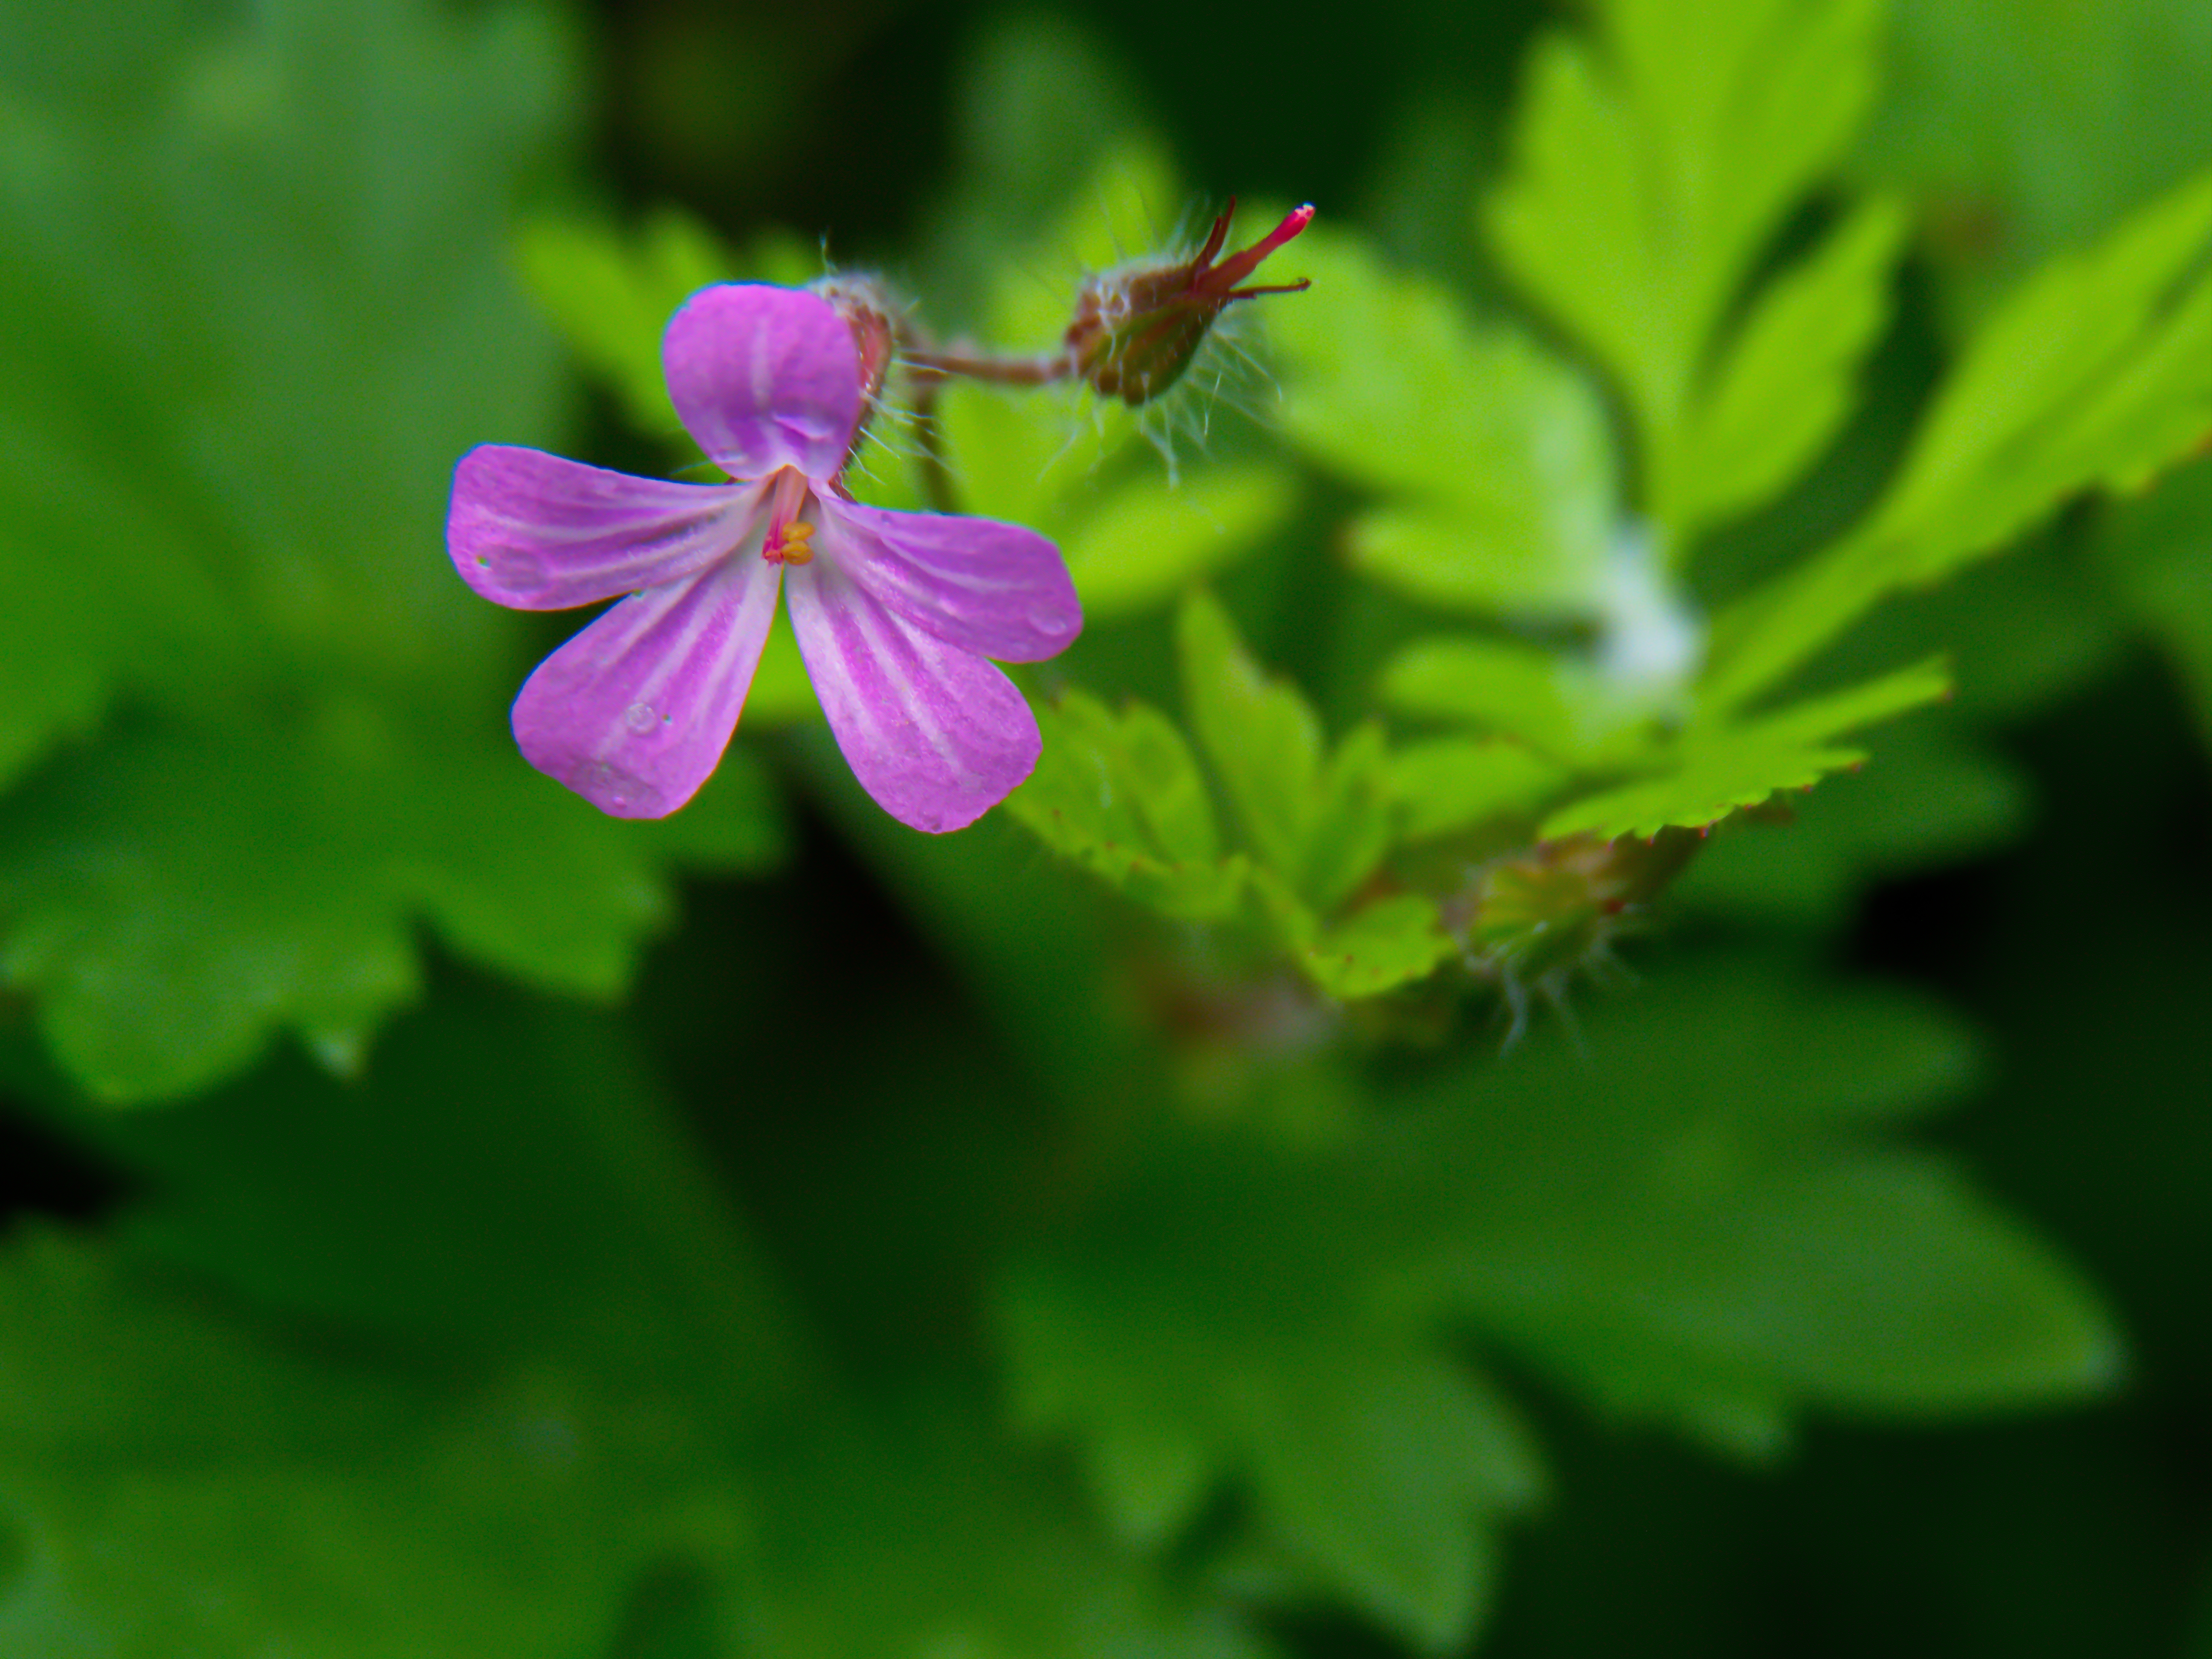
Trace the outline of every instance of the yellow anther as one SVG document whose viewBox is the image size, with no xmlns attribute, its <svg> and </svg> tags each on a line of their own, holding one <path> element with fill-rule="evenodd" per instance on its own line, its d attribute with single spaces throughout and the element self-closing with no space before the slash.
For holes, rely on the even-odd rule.
<svg viewBox="0 0 2212 1659">
<path fill-rule="evenodd" d="M 763 556 L 767 561 L 801 564 L 808 563 L 812 556 L 811 540 L 814 527 L 811 523 L 793 520 L 774 531 L 764 538 Z"/>
</svg>

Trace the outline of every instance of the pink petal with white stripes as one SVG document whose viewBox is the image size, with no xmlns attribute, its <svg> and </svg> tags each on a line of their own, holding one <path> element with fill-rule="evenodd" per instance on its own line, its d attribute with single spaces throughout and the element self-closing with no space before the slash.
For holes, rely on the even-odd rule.
<svg viewBox="0 0 2212 1659">
<path fill-rule="evenodd" d="M 753 486 L 686 484 L 646 478 L 576 463 L 533 449 L 486 445 L 469 452 L 457 466 L 447 525 L 447 549 L 460 575 L 479 595 L 511 608 L 538 611 L 572 608 L 681 580 L 729 554 L 753 526 L 762 490 Z"/>
<path fill-rule="evenodd" d="M 861 589 L 915 625 L 949 645 L 1000 660 L 1026 662 L 1053 657 L 1072 642 L 1082 628 L 1082 612 L 1073 586 L 1054 543 L 1030 529 L 992 520 L 880 509 L 823 495 L 818 497 L 823 528 L 823 551 Z"/>
<path fill-rule="evenodd" d="M 617 817 L 664 817 L 689 801 L 715 769 L 736 726 L 774 615 L 781 567 L 757 558 L 723 562 L 690 579 L 639 592 L 611 607 L 541 664 L 524 687 L 513 708 L 514 734 L 530 763 Z"/>
<path fill-rule="evenodd" d="M 684 426 L 703 451 L 735 478 L 756 481 L 787 465 L 812 480 L 833 477 L 844 463 L 861 410 L 859 353 L 850 328 L 825 300 L 806 291 L 763 285 L 726 283 L 702 289 L 681 307 L 665 331 L 662 349 L 666 383 Z"/>
<path fill-rule="evenodd" d="M 866 791 L 891 815 L 916 830 L 940 833 L 964 827 L 1006 797 L 1033 769 L 1041 749 L 1038 727 L 1027 703 L 1006 676 L 979 656 L 926 633 L 863 591 L 827 558 L 788 570 L 787 590 L 793 626 L 816 692 L 840 749 Z"/>
</svg>

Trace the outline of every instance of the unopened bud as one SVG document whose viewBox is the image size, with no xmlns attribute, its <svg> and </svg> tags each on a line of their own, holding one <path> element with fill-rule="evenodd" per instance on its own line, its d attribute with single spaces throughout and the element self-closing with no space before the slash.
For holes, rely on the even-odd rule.
<svg viewBox="0 0 2212 1659">
<path fill-rule="evenodd" d="M 1146 403 L 1170 388 L 1189 367 L 1218 317 L 1231 303 L 1262 295 L 1304 291 L 1309 280 L 1273 286 L 1238 287 L 1269 254 L 1299 234 L 1315 216 L 1311 204 L 1295 208 L 1267 237 L 1218 262 L 1235 209 L 1234 200 L 1216 221 L 1197 255 L 1180 261 L 1144 260 L 1121 265 L 1088 278 L 1079 294 L 1076 314 L 1064 337 L 1075 373 L 1098 392 L 1134 406 Z"/>
</svg>

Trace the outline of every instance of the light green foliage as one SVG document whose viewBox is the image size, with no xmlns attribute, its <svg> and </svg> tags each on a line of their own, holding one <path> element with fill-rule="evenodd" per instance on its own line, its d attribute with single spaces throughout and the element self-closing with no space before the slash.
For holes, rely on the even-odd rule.
<svg viewBox="0 0 2212 1659">
<path fill-rule="evenodd" d="M 2204 269 L 2212 245 L 2212 176 L 2153 204 L 2094 249 L 2055 261 L 2021 287 L 1979 329 L 1936 401 L 1897 480 L 1864 526 L 1746 599 L 1719 623 L 1710 696 L 1729 703 L 1752 697 L 1801 664 L 1896 586 L 1932 581 L 2021 534 L 2067 499 L 2089 489 L 2139 488 L 2193 447 L 2212 424 L 2212 277 Z"/>
<path fill-rule="evenodd" d="M 1952 680 L 1941 660 L 1917 665 L 1857 688 L 1813 699 L 1753 721 L 1692 726 L 1668 769 L 1654 778 L 1583 798 L 1547 818 L 1540 832 L 1547 839 L 1588 833 L 1606 839 L 1627 833 L 1649 837 L 1668 827 L 1705 829 L 1739 808 L 1753 805 L 1780 791 L 1808 788 L 1825 775 L 1864 763 L 1864 751 L 1832 746 L 1833 738 L 1948 696 Z"/>
<path fill-rule="evenodd" d="M 1359 239 L 1316 225 L 1277 259 L 1283 276 L 1310 276 L 1312 295 L 1271 311 L 1268 329 L 1285 380 L 1280 419 L 1286 435 L 1328 469 L 1390 500 L 1352 520 L 1349 546 L 1355 564 L 1375 579 L 1425 602 L 1480 611 L 1583 612 L 1590 605 L 1609 544 L 1617 494 L 1612 446 L 1602 410 L 1588 384 L 1516 329 L 1469 325 L 1448 292 L 1430 280 L 1387 270 Z"/>
<path fill-rule="evenodd" d="M 1207 789 L 1182 735 L 1166 718 L 1144 704 L 1133 704 L 1118 715 L 1082 692 L 1068 692 L 1055 707 L 1037 710 L 1045 743 L 1036 774 L 1007 801 L 1007 810 L 1050 846 L 1137 899 L 1175 917 L 1223 918 L 1237 903 L 1244 867 L 1241 857 L 1222 860 Z"/>
<path fill-rule="evenodd" d="M 1140 476 L 1105 494 L 1067 535 L 1061 544 L 1089 622 L 1094 624 L 1158 609 L 1194 580 L 1257 548 L 1289 518 L 1297 499 L 1291 475 L 1276 467 L 1228 464 L 1186 474 L 1173 490 L 1162 490 L 1156 477 Z"/>
<path fill-rule="evenodd" d="M 1346 1000 L 1379 995 L 1426 977 L 1455 953 L 1455 945 L 1443 929 L 1436 901 L 1420 894 L 1401 893 L 1373 899 L 1334 926 L 1326 924 L 1265 869 L 1254 872 L 1250 885 L 1266 923 L 1310 981 L 1328 995 Z"/>
<path fill-rule="evenodd" d="M 1645 452 L 1650 510 L 1675 541 L 1706 516 L 1743 504 L 1811 457 L 1842 412 L 1842 390 L 1880 323 L 1880 268 L 1894 248 L 1895 227 L 1855 225 L 1762 301 L 1712 369 L 1725 323 L 1748 275 L 1809 187 L 1835 165 L 1873 99 L 1879 0 L 1721 0 L 1689 19 L 1670 0 L 1603 0 L 1591 37 L 1551 33 L 1536 47 L 1514 134 L 1514 171 L 1486 204 L 1483 221 L 1500 261 L 1530 298 L 1566 325 L 1620 382 Z M 1796 404 L 1789 424 L 1754 449 L 1735 433 L 1753 411 Z M 1774 358 L 1793 337 L 1807 355 L 1776 385 Z"/>
<path fill-rule="evenodd" d="M 1388 757 L 1379 728 L 1362 727 L 1329 752 L 1315 712 L 1292 684 L 1267 675 L 1244 649 L 1224 609 L 1202 592 L 1187 598 L 1178 616 L 1177 642 L 1186 704 L 1259 860 L 1279 872 L 1297 894 L 1325 914 L 1350 897 L 1384 856 L 1390 834 Z"/>
<path fill-rule="evenodd" d="M 380 1017 L 418 984 L 413 921 L 427 916 L 454 949 L 537 984 L 610 996 L 623 987 L 639 942 L 670 915 L 661 860 L 690 852 L 725 866 L 764 862 L 779 841 L 770 799 L 742 761 L 698 827 L 641 830 L 605 820 L 530 773 L 492 718 L 519 679 L 526 624 L 470 596 L 446 561 L 440 532 L 452 465 L 477 441 L 548 439 L 560 398 L 552 356 L 501 274 L 500 223 L 510 175 L 546 145 L 566 72 L 558 42 L 521 11 L 457 21 L 406 0 L 358 8 L 294 8 L 191 40 L 156 84 L 104 117 L 70 101 L 65 81 L 7 100 L 0 118 L 0 307 L 16 320 L 0 407 L 0 593 L 12 641 L 0 665 L 0 765 L 17 767 L 123 698 L 139 711 L 15 785 L 0 812 L 0 970 L 37 1001 L 55 1048 L 89 1088 L 117 1101 L 186 1093 L 250 1061 L 277 1030 L 297 1030 L 336 1066 L 356 1066 Z"/>
<path fill-rule="evenodd" d="M 2022 0 L 1996 7 L 1974 0 L 1915 0 L 1896 9 L 1885 95 L 1862 148 L 1858 170 L 1929 204 L 1931 249 L 1948 264 L 1980 266 L 1964 271 L 1984 303 L 1992 276 L 2015 277 L 2033 261 L 2107 229 L 2124 211 L 2178 185 L 2205 161 L 2201 112 L 2212 95 L 2212 13 L 2192 0 L 2115 0 L 2089 7 L 2063 0 Z"/>
<path fill-rule="evenodd" d="M 1402 810 L 1401 832 L 1411 840 L 1473 827 L 1486 821 L 1527 811 L 1558 789 L 1565 775 L 1560 769 L 1516 742 L 1497 738 L 1442 738 L 1409 744 L 1398 750 L 1392 758 L 1392 791 Z"/>
<path fill-rule="evenodd" d="M 1773 497 L 1807 470 L 1856 407 L 1858 368 L 1890 321 L 1888 281 L 1900 255 L 1907 221 L 1897 204 L 1876 200 L 1837 226 L 1814 252 L 1766 289 L 1700 390 L 1669 471 L 1653 489 L 1672 490 L 1672 499 L 1654 503 L 1658 515 L 1684 538 Z"/>
<path fill-rule="evenodd" d="M 743 259 L 720 244 L 708 228 L 678 210 L 664 210 L 649 217 L 631 239 L 601 223 L 544 215 L 526 220 L 517 232 L 514 256 L 533 301 L 568 342 L 583 366 L 617 391 L 628 419 L 641 430 L 681 440 L 683 429 L 666 389 L 659 347 L 667 320 L 690 294 L 714 283 L 742 280 L 796 285 L 818 274 L 817 264 L 793 236 L 773 233 L 762 238 Z"/>
</svg>

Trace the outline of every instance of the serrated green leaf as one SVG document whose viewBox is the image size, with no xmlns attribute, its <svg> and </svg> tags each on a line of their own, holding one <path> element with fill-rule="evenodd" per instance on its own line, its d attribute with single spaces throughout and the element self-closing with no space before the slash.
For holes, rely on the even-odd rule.
<svg viewBox="0 0 2212 1659">
<path fill-rule="evenodd" d="M 763 1440 L 752 1464 L 754 1483 L 777 1497 L 762 1510 L 757 1527 L 763 1571 L 749 1584 L 747 1649 L 778 1659 L 872 1659 L 893 1654 L 1004 1655 L 1012 1659 L 1109 1659 L 1136 1653 L 1176 1659 L 1262 1659 L 1274 1649 L 1218 1605 L 1197 1604 L 1088 1527 L 1064 1480 L 1011 1455 L 1001 1434 L 981 1418 L 981 1403 L 937 1391 L 814 1412 Z"/>
<path fill-rule="evenodd" d="M 1117 715 L 1086 694 L 1071 690 L 1054 707 L 1037 710 L 1044 744 L 1036 771 L 1006 802 L 1006 810 L 1056 851 L 1077 861 L 1133 898 L 1179 918 L 1194 920 L 1225 917 L 1237 904 L 1245 868 L 1241 856 L 1223 860 L 1206 785 L 1182 735 L 1164 716 L 1139 703 Z"/>
<path fill-rule="evenodd" d="M 1806 700 L 1737 726 L 1732 734 L 1777 744 L 1816 744 L 1950 697 L 1954 685 L 1948 659 L 1939 655 L 1863 684 Z"/>
<path fill-rule="evenodd" d="M 1389 756 L 1381 726 L 1368 721 L 1346 736 L 1325 765 L 1300 864 L 1291 872 L 1297 885 L 1324 915 L 1348 899 L 1381 864 L 1392 841 Z"/>
<path fill-rule="evenodd" d="M 1392 792 L 1401 811 L 1401 831 L 1408 839 L 1420 839 L 1469 829 L 1488 820 L 1529 811 L 1558 789 L 1566 774 L 1521 744 L 1507 740 L 1444 738 L 1401 746 L 1391 757 Z"/>
<path fill-rule="evenodd" d="M 1891 310 L 1889 286 L 1908 226 L 1899 204 L 1887 200 L 1867 204 L 1838 226 L 1818 248 L 1771 283 L 1759 298 L 1697 395 L 1684 434 L 1654 454 L 1654 514 L 1682 538 L 1765 501 L 1802 472 L 1832 440 L 1856 404 L 1858 369 L 1887 325 Z"/>
<path fill-rule="evenodd" d="M 1728 704 L 1751 698 L 1803 662 L 1894 587 L 1934 580 L 2021 534 L 2067 499 L 2094 488 L 2133 489 L 2194 448 L 2212 422 L 2212 175 L 2146 209 L 2094 250 L 2053 262 L 2021 287 L 1981 328 L 1939 395 L 1898 481 L 1867 523 L 1840 544 L 1748 596 L 1717 623 L 1708 696 Z"/>
<path fill-rule="evenodd" d="M 1753 806 L 1784 791 L 1808 788 L 1829 773 L 1864 763 L 1863 751 L 1808 744 L 1768 744 L 1729 739 L 1691 750 L 1679 768 L 1659 777 L 1607 790 L 1563 806 L 1544 821 L 1539 833 L 1547 841 L 1587 834 L 1605 840 L 1627 834 L 1650 839 L 1668 828 L 1705 829 L 1741 808 Z"/>
<path fill-rule="evenodd" d="M 179 1097 L 245 1065 L 281 1030 L 310 1034 L 363 1032 L 416 994 L 421 976 L 411 923 L 426 917 L 461 954 L 549 988 L 607 998 L 626 983 L 640 938 L 666 924 L 672 904 L 654 855 L 690 845 L 703 861 L 745 868 L 775 856 L 781 839 L 770 799 L 741 754 L 731 757 L 695 825 L 625 832 L 530 770 L 490 733 L 425 734 L 391 721 L 373 704 L 338 705 L 267 725 L 245 710 L 231 729 L 203 733 L 163 726 L 125 732 L 50 769 L 0 816 L 0 973 L 38 998 L 39 1019 L 59 1057 L 94 1093 L 116 1102 Z"/>
<path fill-rule="evenodd" d="M 1249 887 L 1267 924 L 1314 984 L 1330 995 L 1347 1000 L 1382 994 L 1431 975 L 1459 948 L 1443 928 L 1437 902 L 1420 894 L 1400 894 L 1375 899 L 1358 908 L 1334 926 L 1326 925 L 1267 869 L 1253 870 Z"/>
<path fill-rule="evenodd" d="M 1656 450 L 1677 440 L 1717 331 L 1753 264 L 1809 186 L 1836 162 L 1873 99 L 1878 0 L 1721 0 L 1701 9 L 1692 28 L 1671 0 L 1603 0 L 1589 40 L 1559 33 L 1540 40 L 1532 58 L 1513 134 L 1513 167 L 1482 215 L 1491 243 L 1509 273 L 1617 374 L 1646 445 Z"/>
<path fill-rule="evenodd" d="M 1685 735 L 1676 763 L 1661 775 L 1601 793 L 1561 808 L 1544 822 L 1540 833 L 1547 840 L 1587 833 L 1606 840 L 1629 833 L 1648 838 L 1668 828 L 1705 829 L 1736 809 L 1755 805 L 1778 792 L 1809 787 L 1823 775 L 1864 763 L 1864 752 L 1827 746 L 1837 736 L 1948 696 L 1952 684 L 1948 665 L 1940 657 L 1850 690 L 1814 698 L 1747 723 L 1694 726 Z"/>
<path fill-rule="evenodd" d="M 1362 242 L 1319 227 L 1277 257 L 1285 276 L 1309 275 L 1326 303 L 1282 307 L 1269 317 L 1285 378 L 1282 423 L 1291 439 L 1333 471 L 1404 503 L 1356 519 L 1350 544 L 1355 563 L 1376 579 L 1427 602 L 1485 611 L 1576 611 L 1587 607 L 1605 562 L 1616 504 L 1613 456 L 1601 409 L 1588 384 L 1523 336 L 1498 325 L 1472 327 L 1443 289 L 1423 278 L 1387 271 Z"/>
<path fill-rule="evenodd" d="M 1954 731 L 1915 724 L 1884 733 L 1876 764 L 1855 774 L 1831 777 L 1791 809 L 1792 822 L 1779 827 L 1749 823 L 1714 837 L 1671 890 L 1671 902 L 1687 911 L 1714 911 L 1772 924 L 1835 929 L 1850 925 L 1860 895 L 1877 882 L 1948 866 L 1996 850 L 2020 834 L 2030 815 L 2030 787 L 2015 766 Z"/>
<path fill-rule="evenodd" d="M 1244 647 L 1225 610 L 1208 594 L 1195 591 L 1184 600 L 1177 618 L 1177 649 L 1186 699 L 1195 727 L 1238 813 L 1255 857 L 1277 872 L 1306 903 L 1325 915 L 1351 896 L 1381 863 L 1392 837 L 1387 744 L 1378 726 L 1363 726 L 1328 754 L 1317 717 L 1295 685 L 1265 674 Z"/>
<path fill-rule="evenodd" d="M 1316 714 L 1294 684 L 1266 674 L 1248 653 L 1225 610 L 1208 594 L 1193 592 L 1178 611 L 1176 642 L 1185 702 L 1195 730 L 1220 776 L 1257 857 L 1280 872 L 1291 874 L 1302 869 L 1315 799 L 1324 766 L 1324 737 Z"/>
<path fill-rule="evenodd" d="M 1862 147 L 1860 170 L 1933 206 L 1930 250 L 1972 283 L 1978 309 L 1991 276 L 2016 275 L 2052 251 L 2106 231 L 2118 216 L 2181 182 L 2204 163 L 2203 131 L 2196 114 L 2212 95 L 2212 15 L 2192 0 L 2118 0 L 2094 7 L 2045 0 L 1990 7 L 1977 0 L 1918 0 L 1897 9 L 1890 45 L 1891 84 Z"/>
</svg>

